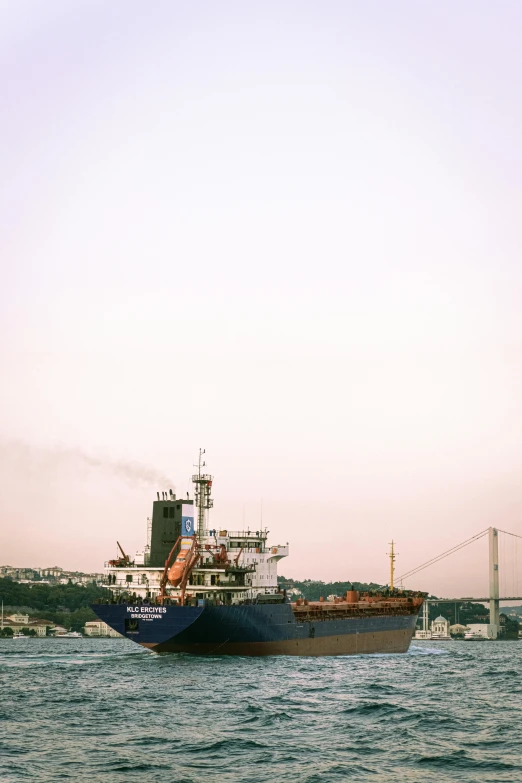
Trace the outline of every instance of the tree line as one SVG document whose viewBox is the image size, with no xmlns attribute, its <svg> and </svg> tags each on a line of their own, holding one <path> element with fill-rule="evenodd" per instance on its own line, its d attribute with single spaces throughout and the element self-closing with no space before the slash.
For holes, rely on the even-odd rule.
<svg viewBox="0 0 522 783">
<path fill-rule="evenodd" d="M 40 584 L 42 583 L 27 584 L 13 581 L 10 577 L 0 578 L 0 599 L 11 614 L 20 609 L 32 617 L 48 620 L 55 624 L 60 625 L 68 629 L 81 631 L 85 623 L 97 619 L 89 605 L 99 599 L 110 598 L 110 591 L 93 583 L 85 586 L 70 583 L 63 585 Z"/>
<path fill-rule="evenodd" d="M 353 589 L 362 592 L 376 590 L 381 586 L 376 583 L 347 582 L 326 582 L 315 580 L 306 580 L 300 581 L 282 576 L 278 576 L 278 584 L 281 589 L 295 589 L 299 590 L 303 597 L 311 601 L 315 601 L 319 600 L 321 596 L 326 599 L 328 595 L 336 595 L 340 597 L 344 595 L 347 591 Z"/>
</svg>

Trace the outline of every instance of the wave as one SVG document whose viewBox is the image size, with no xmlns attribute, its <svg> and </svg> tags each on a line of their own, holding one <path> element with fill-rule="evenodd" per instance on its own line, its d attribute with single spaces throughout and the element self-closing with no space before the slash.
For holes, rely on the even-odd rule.
<svg viewBox="0 0 522 783">
<path fill-rule="evenodd" d="M 389 714 L 393 713 L 394 715 L 401 714 L 406 714 L 411 715 L 411 711 L 406 708 L 390 702 L 369 702 L 344 708 L 340 711 L 345 714 L 353 714 L 364 715 L 382 713 Z"/>
<path fill-rule="evenodd" d="M 446 648 L 433 648 L 417 646 L 412 644 L 409 649 L 407 654 L 411 656 L 420 655 L 449 655 L 451 651 Z"/>
<path fill-rule="evenodd" d="M 63 647 L 44 641 L 0 656 L 0 668 L 5 682 L 1 707 L 0 779 L 15 783 L 50 783 L 82 776 L 91 783 L 134 783 L 140 780 L 195 783 L 205 780 L 223 783 L 328 783 L 342 780 L 430 783 L 435 780 L 517 780 L 517 769 L 522 767 L 522 741 L 517 730 L 522 720 L 522 702 L 514 692 L 520 657 L 519 646 L 476 646 L 476 652 L 460 647 L 413 646 L 408 655 L 338 657 L 311 659 L 274 658 L 200 659 L 188 656 L 163 658 L 101 640 Z"/>
<path fill-rule="evenodd" d="M 461 750 L 450 753 L 443 753 L 439 755 L 422 756 L 416 762 L 417 765 L 448 769 L 453 768 L 470 770 L 479 769 L 483 771 L 490 770 L 494 770 L 498 771 L 505 770 L 513 770 L 518 766 L 500 759 L 488 760 L 483 758 L 479 759 L 475 759 L 469 756 L 465 751 Z"/>
</svg>

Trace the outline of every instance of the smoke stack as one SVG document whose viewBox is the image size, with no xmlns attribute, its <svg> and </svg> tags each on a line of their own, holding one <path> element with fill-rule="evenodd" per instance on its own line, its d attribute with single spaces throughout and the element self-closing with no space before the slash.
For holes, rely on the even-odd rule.
<svg viewBox="0 0 522 783">
<path fill-rule="evenodd" d="M 159 490 L 158 492 L 157 490 L 157 499 L 160 500 Z"/>
</svg>

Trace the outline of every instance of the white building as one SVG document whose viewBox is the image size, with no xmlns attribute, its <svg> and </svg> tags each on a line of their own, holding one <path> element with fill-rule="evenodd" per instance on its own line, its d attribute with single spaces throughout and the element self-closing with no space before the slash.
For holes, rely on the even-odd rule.
<svg viewBox="0 0 522 783">
<path fill-rule="evenodd" d="M 440 615 L 436 619 L 432 621 L 431 626 L 431 639 L 451 639 L 449 631 L 449 620 Z"/>
<path fill-rule="evenodd" d="M 45 568 L 40 569 L 40 575 L 43 577 L 48 577 L 57 578 L 61 577 L 63 573 L 63 569 L 57 566 Z"/>
<path fill-rule="evenodd" d="M 45 637 L 47 634 L 47 626 L 51 629 L 54 628 L 54 624 L 50 621 L 35 619 L 31 619 L 28 614 L 15 613 L 2 621 L 2 628 L 10 627 L 14 633 L 20 633 L 24 629 L 33 630 L 38 637 Z"/>
<path fill-rule="evenodd" d="M 90 621 L 84 624 L 84 632 L 86 636 L 95 637 L 121 637 L 121 634 L 120 634 L 108 626 L 105 622 L 99 621 Z"/>
<path fill-rule="evenodd" d="M 462 636 L 463 635 L 470 630 L 468 626 L 460 624 L 456 623 L 458 624 L 451 625 L 449 630 L 451 635 L 458 635 Z"/>
</svg>

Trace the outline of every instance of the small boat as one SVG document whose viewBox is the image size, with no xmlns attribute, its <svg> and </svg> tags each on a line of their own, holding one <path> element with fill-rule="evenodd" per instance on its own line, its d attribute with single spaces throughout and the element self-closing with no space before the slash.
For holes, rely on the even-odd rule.
<svg viewBox="0 0 522 783">
<path fill-rule="evenodd" d="M 83 634 L 79 632 L 70 631 L 65 633 L 57 634 L 55 638 L 83 638 Z"/>
</svg>

